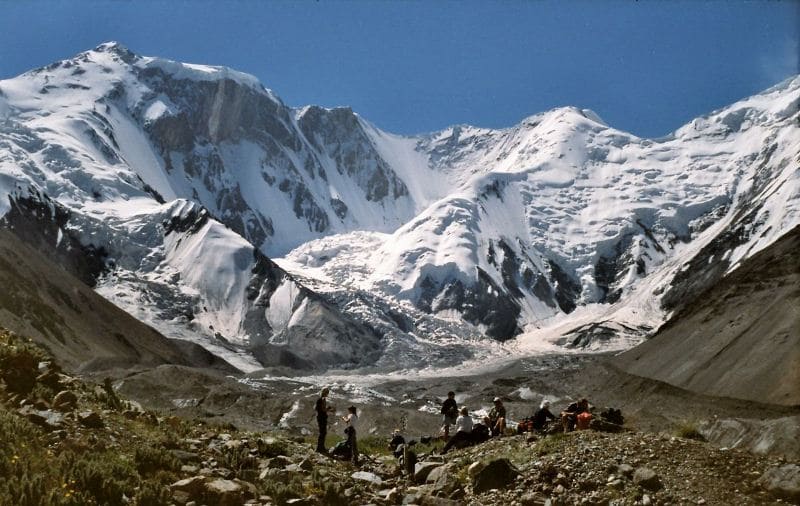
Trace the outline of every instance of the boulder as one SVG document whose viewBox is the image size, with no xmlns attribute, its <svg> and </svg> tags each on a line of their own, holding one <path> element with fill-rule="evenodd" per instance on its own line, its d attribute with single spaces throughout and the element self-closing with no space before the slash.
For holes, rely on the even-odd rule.
<svg viewBox="0 0 800 506">
<path fill-rule="evenodd" d="M 800 502 L 800 466 L 796 464 L 789 464 L 769 469 L 759 479 L 757 483 L 772 495 L 779 498 Z"/>
<path fill-rule="evenodd" d="M 485 467 L 476 473 L 473 482 L 473 492 L 477 494 L 493 489 L 502 489 L 511 485 L 519 473 L 512 465 L 508 459 L 503 458 L 490 461 Z"/>
<path fill-rule="evenodd" d="M 207 478 L 204 476 L 195 476 L 189 478 L 183 479 L 173 483 L 170 486 L 170 490 L 174 492 L 177 491 L 181 491 L 187 493 L 192 497 L 198 497 L 203 491 L 205 482 Z"/>
<path fill-rule="evenodd" d="M 32 423 L 42 428 L 47 431 L 54 431 L 63 427 L 63 416 L 59 413 L 49 410 L 36 410 L 32 405 L 26 405 L 18 410 L 17 413 Z"/>
<path fill-rule="evenodd" d="M 434 469 L 441 466 L 443 464 L 436 462 L 422 462 L 416 464 L 414 471 L 414 481 L 417 483 L 425 483 L 430 472 Z"/>
<path fill-rule="evenodd" d="M 244 501 L 244 487 L 240 484 L 234 481 L 225 479 L 217 479 L 206 482 L 204 486 L 205 497 L 208 503 L 220 506 L 240 506 Z"/>
<path fill-rule="evenodd" d="M 73 410 L 77 404 L 78 398 L 72 391 L 64 390 L 55 395 L 52 404 L 53 409 L 64 412 Z"/>
<path fill-rule="evenodd" d="M 640 467 L 633 473 L 633 482 L 646 490 L 656 491 L 662 488 L 662 484 L 659 477 L 655 471 L 646 467 Z"/>
<path fill-rule="evenodd" d="M 468 476 L 473 479 L 474 479 L 478 472 L 484 468 L 485 467 L 485 463 L 479 461 L 471 464 L 468 468 Z"/>
</svg>

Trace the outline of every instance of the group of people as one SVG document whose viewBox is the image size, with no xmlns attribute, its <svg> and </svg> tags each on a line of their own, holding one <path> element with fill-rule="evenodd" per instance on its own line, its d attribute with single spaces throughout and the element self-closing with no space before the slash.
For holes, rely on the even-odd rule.
<svg viewBox="0 0 800 506">
<path fill-rule="evenodd" d="M 560 414 L 560 421 L 563 432 L 567 432 L 577 429 L 586 429 L 591 419 L 591 413 L 589 403 L 585 397 L 580 400 L 569 404 Z M 529 418 L 531 429 L 540 432 L 544 431 L 550 421 L 554 421 L 558 418 L 549 410 L 550 402 L 545 398 L 533 416 Z"/>
<path fill-rule="evenodd" d="M 446 453 L 451 447 L 482 441 L 481 436 L 475 437 L 475 431 L 493 436 L 503 435 L 506 429 L 506 410 L 500 397 L 493 398 L 493 407 L 480 423 L 474 425 L 466 407 L 462 407 L 459 412 L 454 392 L 451 391 L 443 402 L 441 410 L 442 418 L 442 428 L 440 432 L 447 442 L 441 453 Z M 561 429 L 565 432 L 588 428 L 591 417 L 590 407 L 587 399 L 583 398 L 579 401 L 570 403 L 560 414 Z M 544 432 L 550 421 L 556 421 L 557 417 L 550 410 L 550 402 L 545 398 L 532 417 L 526 419 L 530 424 L 529 430 Z M 456 433 L 450 438 L 450 426 L 455 426 Z M 460 412 L 460 416 L 455 415 Z"/>
<path fill-rule="evenodd" d="M 497 397 L 493 398 L 493 407 L 479 423 L 474 423 L 465 405 L 459 409 L 454 392 L 450 391 L 441 406 L 442 426 L 440 433 L 447 442 L 440 452 L 444 454 L 453 447 L 478 443 L 505 433 L 507 414 L 501 398 Z M 565 432 L 588 428 L 591 414 L 588 400 L 584 398 L 579 401 L 570 403 L 560 414 L 561 429 Z M 319 433 L 316 450 L 321 453 L 328 454 L 325 444 L 329 413 L 334 412 L 334 408 L 326 403 L 329 390 L 326 386 L 321 391 L 315 405 L 315 410 Z M 346 443 L 352 462 L 357 465 L 359 458 L 356 439 L 358 418 L 356 406 L 349 406 L 347 415 L 340 418 L 345 424 Z M 549 423 L 558 419 L 550 410 L 550 402 L 544 399 L 532 417 L 526 419 L 530 425 L 530 430 L 544 431 Z M 394 431 L 390 446 L 395 452 L 405 441 L 398 430 Z M 450 437 L 451 426 L 456 432 Z"/>
<path fill-rule="evenodd" d="M 450 391 L 441 408 L 442 422 L 441 434 L 447 442 L 441 452 L 443 454 L 450 450 L 453 446 L 464 446 L 468 444 L 482 442 L 494 436 L 502 435 L 506 428 L 506 410 L 501 399 L 497 396 L 493 400 L 493 407 L 485 417 L 478 423 L 474 423 L 466 407 L 462 406 L 459 411 L 455 397 L 455 392 Z M 456 433 L 450 438 L 450 426 L 455 427 Z"/>
<path fill-rule="evenodd" d="M 328 451 L 325 446 L 325 440 L 327 436 L 328 414 L 335 411 L 333 407 L 327 404 L 327 397 L 329 394 L 329 388 L 325 387 L 321 390 L 320 395 L 315 404 L 315 411 L 319 432 L 316 451 L 327 455 Z M 347 408 L 348 414 L 340 418 L 345 424 L 344 432 L 347 436 L 346 446 L 350 449 L 350 458 L 355 465 L 358 465 L 359 456 L 357 446 L 357 424 L 358 422 L 357 409 L 354 405 Z"/>
</svg>

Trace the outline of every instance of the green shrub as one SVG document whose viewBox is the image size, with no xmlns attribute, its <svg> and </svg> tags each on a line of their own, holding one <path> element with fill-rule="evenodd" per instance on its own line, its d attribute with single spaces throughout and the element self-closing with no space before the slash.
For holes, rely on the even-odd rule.
<svg viewBox="0 0 800 506">
<path fill-rule="evenodd" d="M 222 466 L 233 471 L 238 475 L 243 469 L 255 469 L 259 462 L 250 453 L 249 447 L 245 445 L 240 445 L 242 446 L 229 448 L 223 447 L 220 451 L 219 461 Z"/>
<path fill-rule="evenodd" d="M 123 494 L 129 497 L 134 496 L 133 491 L 138 482 L 138 477 L 131 463 L 122 459 L 120 455 L 111 452 L 95 453 L 88 452 L 78 456 L 68 451 L 60 457 L 62 468 L 67 470 L 65 483 L 74 488 L 75 494 L 100 504 L 121 504 Z"/>
<path fill-rule="evenodd" d="M 137 472 L 142 476 L 148 476 L 162 470 L 172 471 L 176 471 L 180 469 L 180 464 L 175 456 L 160 447 L 144 446 L 136 446 L 134 453 L 134 461 Z"/>
<path fill-rule="evenodd" d="M 390 455 L 391 451 L 388 446 L 388 439 L 386 438 L 374 436 L 367 436 L 363 438 L 358 438 L 357 443 L 358 449 L 360 453 L 370 455 Z"/>
<path fill-rule="evenodd" d="M 282 455 L 289 455 L 288 443 L 286 441 L 270 438 L 259 438 L 256 442 L 258 451 L 261 456 L 266 458 L 270 458 Z"/>
<path fill-rule="evenodd" d="M 38 363 L 46 359 L 44 352 L 29 340 L 21 338 L 7 331 L 0 331 L 0 377 L 5 383 L 9 392 L 27 394 L 34 388 L 38 374 Z"/>
<path fill-rule="evenodd" d="M 168 487 L 160 483 L 151 481 L 143 482 L 133 499 L 133 505 L 138 506 L 165 506 L 173 503 L 172 496 Z"/>
</svg>

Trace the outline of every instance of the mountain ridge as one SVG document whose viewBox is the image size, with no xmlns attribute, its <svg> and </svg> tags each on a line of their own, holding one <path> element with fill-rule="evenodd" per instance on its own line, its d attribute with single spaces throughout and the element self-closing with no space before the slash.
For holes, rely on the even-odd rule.
<svg viewBox="0 0 800 506">
<path fill-rule="evenodd" d="M 645 140 L 608 127 L 592 112 L 568 106 L 528 117 L 517 126 L 501 130 L 455 127 L 424 136 L 398 136 L 381 131 L 348 108 L 291 108 L 251 76 L 227 69 L 138 56 L 117 43 L 107 43 L 80 55 L 0 83 L 0 161 L 2 193 L 15 199 L 33 190 L 51 194 L 71 210 L 70 227 L 84 243 L 106 248 L 114 269 L 99 279 L 98 292 L 172 336 L 246 346 L 282 349 L 299 358 L 313 351 L 287 345 L 285 333 L 304 318 L 300 303 L 281 301 L 274 283 L 263 293 L 262 336 L 247 318 L 245 290 L 255 264 L 233 258 L 246 250 L 278 254 L 276 269 L 287 269 L 279 278 L 314 277 L 332 288 L 319 296 L 339 301 L 329 307 L 337 319 L 376 350 L 364 355 L 357 346 L 342 354 L 369 358 L 353 365 L 368 365 L 389 350 L 447 346 L 440 339 L 426 340 L 421 329 L 441 335 L 456 321 L 461 335 L 486 334 L 500 342 L 516 337 L 522 347 L 558 343 L 563 336 L 539 332 L 579 310 L 594 321 L 613 321 L 613 331 L 602 339 L 586 333 L 570 341 L 591 349 L 622 348 L 642 340 L 685 300 L 726 274 L 738 261 L 768 245 L 800 219 L 796 189 L 797 113 L 800 79 L 796 78 L 682 126 L 669 139 Z M 192 227 L 172 237 L 163 223 L 182 203 L 191 201 L 224 226 L 198 240 Z M 220 256 L 205 265 L 179 244 L 188 241 Z M 359 291 L 384 299 L 387 311 L 359 303 Z M 725 257 L 706 277 L 694 275 L 711 257 Z M 185 307 L 189 319 L 166 315 L 159 305 Z M 160 300 L 138 295 L 154 288 L 165 296 Z M 203 272 L 216 272 L 215 284 L 203 281 Z M 334 366 L 341 358 L 330 358 L 317 365 Z"/>
</svg>

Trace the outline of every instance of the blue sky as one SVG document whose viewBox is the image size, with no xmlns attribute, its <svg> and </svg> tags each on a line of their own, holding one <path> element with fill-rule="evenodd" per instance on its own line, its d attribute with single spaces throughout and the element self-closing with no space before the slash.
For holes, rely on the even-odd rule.
<svg viewBox="0 0 800 506">
<path fill-rule="evenodd" d="M 255 75 L 290 105 L 348 105 L 384 130 L 407 134 L 431 131 L 461 123 L 490 127 L 509 127 L 529 115 L 566 104 L 593 109 L 612 126 L 646 137 L 662 136 L 697 116 L 764 89 L 798 72 L 798 41 L 800 37 L 800 0 L 745 2 L 667 1 L 525 2 L 319 1 L 231 2 L 189 1 L 94 1 L 22 2 L 0 0 L 0 80 L 66 57 L 115 39 L 139 54 L 196 63 L 224 65 Z"/>
</svg>

